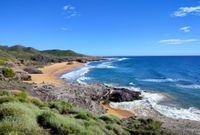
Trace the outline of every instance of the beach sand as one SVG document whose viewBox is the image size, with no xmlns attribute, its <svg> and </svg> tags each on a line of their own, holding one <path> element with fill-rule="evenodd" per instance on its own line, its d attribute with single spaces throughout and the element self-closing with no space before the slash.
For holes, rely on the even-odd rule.
<svg viewBox="0 0 200 135">
<path fill-rule="evenodd" d="M 119 117 L 120 118 L 127 118 L 133 116 L 135 116 L 134 113 L 130 112 L 125 110 L 112 108 L 109 104 L 105 104 L 104 106 L 102 103 L 102 106 L 105 107 L 103 108 L 107 110 L 107 114 L 111 114 Z"/>
<path fill-rule="evenodd" d="M 68 64 L 68 62 L 61 62 L 63 63 L 59 63 L 51 64 L 39 69 L 40 70 L 44 73 L 42 74 L 30 74 L 32 78 L 32 81 L 25 81 L 29 83 L 34 83 L 41 84 L 39 83 L 55 84 L 60 84 L 64 83 L 64 80 L 57 79 L 59 78 L 57 77 L 67 71 L 74 70 L 72 69 L 80 67 L 84 65 L 83 63 L 75 62 L 71 63 L 73 64 Z"/>
</svg>

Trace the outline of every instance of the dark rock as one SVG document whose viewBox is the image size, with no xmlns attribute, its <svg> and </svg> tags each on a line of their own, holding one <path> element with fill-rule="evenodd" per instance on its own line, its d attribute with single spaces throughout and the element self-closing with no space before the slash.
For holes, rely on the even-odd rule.
<svg viewBox="0 0 200 135">
<path fill-rule="evenodd" d="M 141 99 L 143 97 L 139 96 L 142 94 L 140 92 L 128 90 L 129 89 L 119 88 L 114 88 L 113 90 L 109 95 L 108 100 L 112 102 L 119 102 L 132 101 Z"/>
<path fill-rule="evenodd" d="M 24 71 L 28 72 L 30 74 L 43 74 L 43 72 L 42 71 L 35 68 L 32 68 L 28 67 L 30 68 L 25 68 Z"/>
<path fill-rule="evenodd" d="M 87 60 L 85 59 L 78 59 L 75 61 L 82 63 L 87 63 Z"/>
</svg>

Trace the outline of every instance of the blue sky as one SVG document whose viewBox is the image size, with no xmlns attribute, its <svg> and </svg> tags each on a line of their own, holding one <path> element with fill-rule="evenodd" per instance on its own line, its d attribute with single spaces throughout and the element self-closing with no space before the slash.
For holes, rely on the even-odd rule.
<svg viewBox="0 0 200 135">
<path fill-rule="evenodd" d="M 11 45 L 20 44 L 37 48 L 41 50 L 50 49 L 71 49 L 85 54 L 94 55 L 200 55 L 200 0 L 0 0 L 0 45 Z"/>
</svg>

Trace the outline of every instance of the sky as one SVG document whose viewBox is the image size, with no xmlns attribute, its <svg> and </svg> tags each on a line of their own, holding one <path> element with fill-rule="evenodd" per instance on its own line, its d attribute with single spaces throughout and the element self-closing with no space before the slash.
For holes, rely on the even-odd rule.
<svg viewBox="0 0 200 135">
<path fill-rule="evenodd" d="M 104 56 L 153 55 L 200 55 L 200 0 L 0 0 L 0 45 L 7 45 L 9 46 L 19 44 L 36 48 L 40 50 L 53 49 L 60 49 L 64 50 L 71 49 L 83 54 Z"/>
</svg>

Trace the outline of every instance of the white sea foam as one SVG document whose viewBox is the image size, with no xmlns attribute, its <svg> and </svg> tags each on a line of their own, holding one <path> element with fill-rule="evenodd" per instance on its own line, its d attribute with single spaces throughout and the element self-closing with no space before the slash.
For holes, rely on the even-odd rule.
<svg viewBox="0 0 200 135">
<path fill-rule="evenodd" d="M 128 84 L 133 86 L 136 85 L 132 82 L 131 82 Z"/>
<path fill-rule="evenodd" d="M 86 85 L 88 84 L 84 81 L 89 80 L 92 78 L 83 76 L 81 78 L 80 76 L 77 80 L 78 83 Z"/>
<path fill-rule="evenodd" d="M 90 79 L 92 78 L 86 77 L 84 76 L 93 68 L 117 68 L 113 66 L 112 67 L 112 62 L 114 61 L 106 61 L 104 62 L 103 62 L 99 64 L 92 66 L 94 65 L 90 65 L 90 63 L 85 64 L 84 66 L 76 70 L 74 70 L 61 76 L 61 78 L 69 81 L 74 81 L 82 84 L 86 84 L 85 81 Z"/>
<path fill-rule="evenodd" d="M 99 64 L 92 68 L 115 68 L 117 67 L 113 66 L 111 61 L 107 62 L 103 62 Z"/>
<path fill-rule="evenodd" d="M 120 58 L 116 60 L 120 61 L 129 60 L 127 59 L 129 58 Z"/>
<path fill-rule="evenodd" d="M 176 119 L 187 119 L 191 120 L 200 121 L 200 110 L 196 109 L 191 107 L 187 109 L 175 107 L 168 106 L 159 104 L 160 102 L 165 100 L 167 97 L 162 94 L 158 93 L 153 93 L 141 91 L 141 93 L 143 98 L 142 100 L 138 100 L 130 102 L 111 103 L 111 106 L 115 108 L 119 108 L 131 111 L 138 110 L 146 110 L 144 109 L 152 110 L 152 109 L 167 117 L 173 118 Z M 142 111 L 139 113 L 143 113 Z M 135 88 L 138 90 L 140 89 Z M 144 115 L 148 115 L 148 112 L 147 114 Z"/>
<path fill-rule="evenodd" d="M 62 79 L 64 79 L 68 80 L 73 81 L 79 78 L 84 76 L 84 75 L 90 71 L 91 67 L 91 65 L 90 67 L 87 63 L 86 65 L 82 67 L 77 70 L 72 71 L 61 76 Z"/>
<path fill-rule="evenodd" d="M 177 84 L 176 86 L 181 88 L 190 89 L 200 89 L 200 85 L 196 84 L 185 85 L 181 84 Z"/>
<path fill-rule="evenodd" d="M 170 78 L 166 78 L 164 79 L 144 79 L 140 81 L 151 82 L 161 83 L 168 82 L 177 82 L 179 80 Z"/>
</svg>

